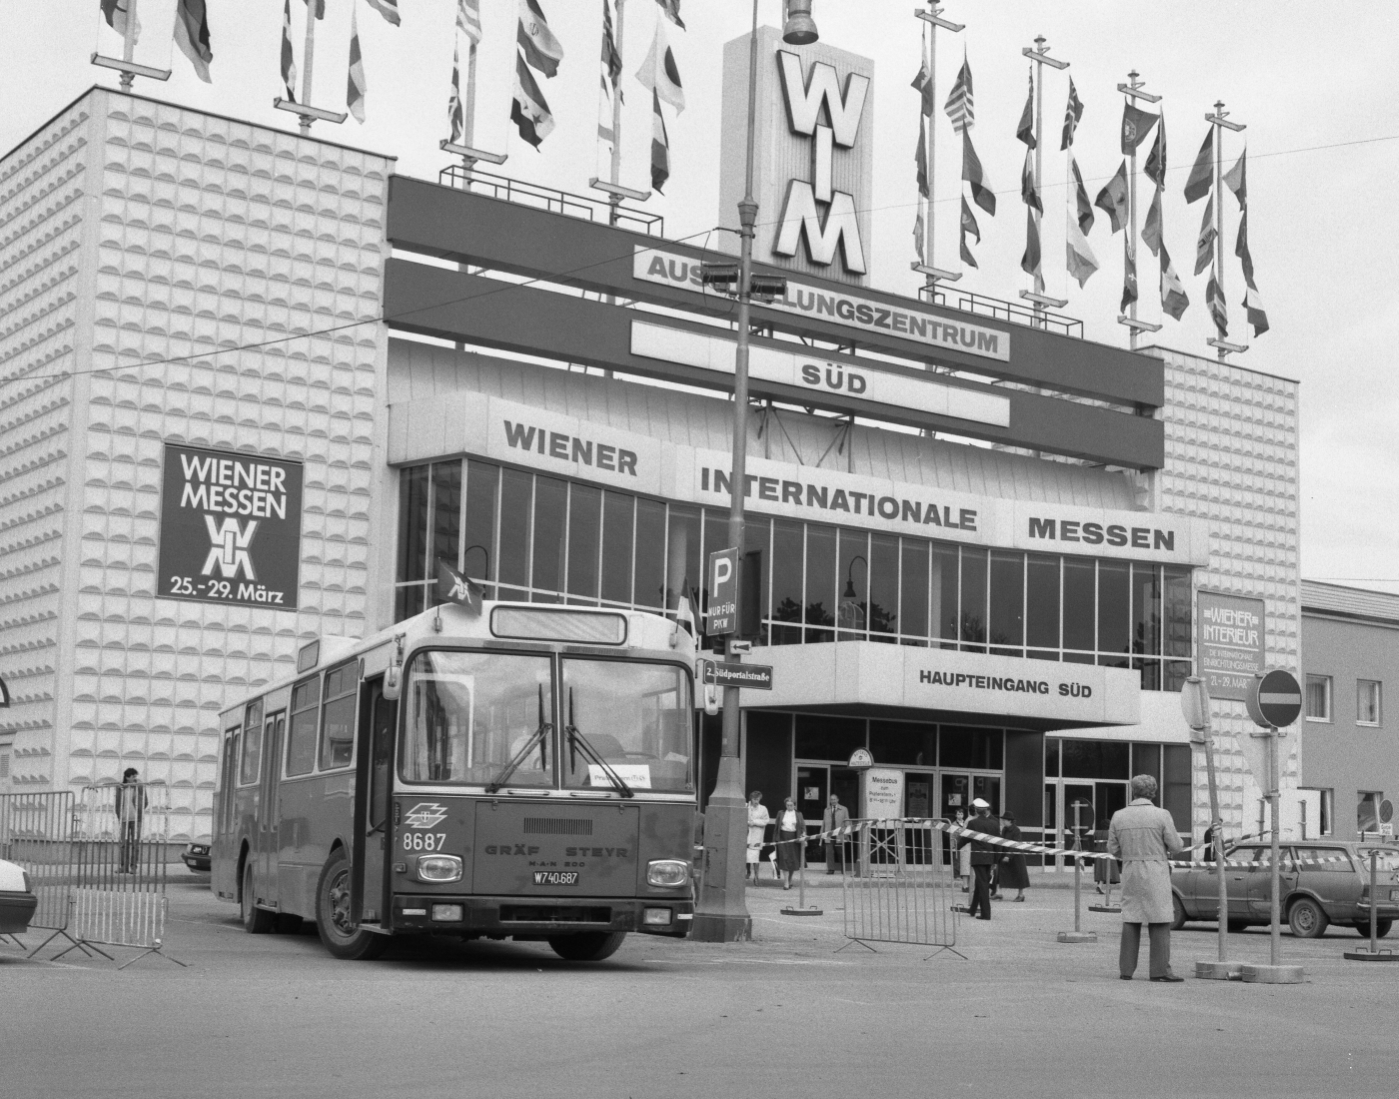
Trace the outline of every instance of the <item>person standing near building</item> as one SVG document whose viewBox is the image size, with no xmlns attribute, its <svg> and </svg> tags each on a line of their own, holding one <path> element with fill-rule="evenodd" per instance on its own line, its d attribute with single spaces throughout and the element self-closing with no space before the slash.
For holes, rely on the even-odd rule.
<svg viewBox="0 0 1399 1099">
<path fill-rule="evenodd" d="M 963 840 L 962 846 L 971 845 L 970 866 L 973 881 L 971 901 L 968 911 L 976 919 L 991 920 L 991 891 L 990 886 L 991 872 L 998 854 L 990 844 L 976 839 Z M 971 804 L 975 814 L 965 826 L 969 831 L 996 836 L 1000 831 L 1000 822 L 991 815 L 989 802 L 977 797 Z"/>
<path fill-rule="evenodd" d="M 789 796 L 775 818 L 776 867 L 779 874 L 787 874 L 783 889 L 791 889 L 792 875 L 802 867 L 804 858 L 806 826 L 804 818 L 797 809 L 793 799 Z"/>
<path fill-rule="evenodd" d="M 144 811 L 147 804 L 147 796 L 139 781 L 139 773 L 135 767 L 128 767 L 123 774 L 122 784 L 117 787 L 115 798 L 115 811 L 118 824 L 119 852 L 118 873 L 133 873 L 139 868 L 139 849 Z"/>
<path fill-rule="evenodd" d="M 1183 849 L 1171 813 L 1152 804 L 1157 792 L 1157 781 L 1150 775 L 1137 775 L 1130 780 L 1131 804 L 1114 813 L 1108 830 L 1107 847 L 1110 854 L 1121 861 L 1123 927 L 1119 961 L 1120 979 L 1131 980 L 1137 966 L 1142 925 L 1148 925 L 1150 944 L 1150 981 L 1178 983 L 1184 979 L 1173 974 L 1170 965 L 1170 926 L 1174 916 L 1168 856 Z"/>
<path fill-rule="evenodd" d="M 1017 852 L 1006 852 L 999 856 L 999 889 L 1015 888 L 1018 892 L 1013 901 L 1021 902 L 1025 900 L 1024 891 L 1030 884 L 1025 856 Z M 1018 842 L 1022 840 L 1022 834 L 1016 823 L 1015 815 L 1006 811 L 1002 816 L 1002 838 Z"/>
<path fill-rule="evenodd" d="M 841 804 L 838 796 L 833 793 L 828 796 L 828 806 L 823 812 L 822 831 L 826 836 L 824 843 L 827 875 L 833 875 L 838 867 L 843 870 L 843 856 L 849 822 L 849 811 Z"/>
<path fill-rule="evenodd" d="M 762 792 L 754 789 L 750 794 L 747 809 L 747 843 L 745 873 L 746 877 L 751 876 L 754 884 L 758 884 L 761 850 L 764 842 L 766 829 L 771 819 L 767 808 L 761 803 Z"/>
</svg>

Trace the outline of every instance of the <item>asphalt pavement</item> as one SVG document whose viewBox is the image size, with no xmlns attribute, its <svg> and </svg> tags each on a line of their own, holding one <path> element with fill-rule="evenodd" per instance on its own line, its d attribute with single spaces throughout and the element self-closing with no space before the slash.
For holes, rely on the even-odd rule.
<svg viewBox="0 0 1399 1099">
<path fill-rule="evenodd" d="M 1283 940 L 1283 961 L 1305 965 L 1306 984 L 1267 986 L 1193 980 L 1171 985 L 1145 981 L 1145 945 L 1137 981 L 1117 977 L 1118 917 L 1084 912 L 1083 926 L 1098 933 L 1097 944 L 1059 945 L 1054 933 L 1073 928 L 1072 891 L 1032 886 L 1024 903 L 997 902 L 993 921 L 959 921 L 955 954 L 916 945 L 850 945 L 843 932 L 843 894 L 835 879 L 813 879 L 806 904 L 822 907 L 821 917 L 785 916 L 798 897 L 767 882 L 748 891 L 754 941 L 716 945 L 632 935 L 614 958 L 599 964 L 563 963 L 543 944 L 404 940 L 378 962 L 338 962 L 323 951 L 310 924 L 293 934 L 247 936 L 233 906 L 214 899 L 204 878 L 180 876 L 172 883 L 166 950 L 189 968 L 151 956 L 118 973 L 114 964 L 70 953 L 58 962 L 25 959 L 14 945 L 0 945 L 0 1001 L 6 1006 L 0 1093 L 28 1099 L 100 1097 L 507 1097 L 702 1097 L 743 1094 L 872 1099 L 961 1095 L 1078 1096 L 1392 1096 L 1399 1092 L 1399 1050 L 1390 1013 L 1399 989 L 1399 966 L 1344 961 L 1342 952 L 1363 944 L 1351 929 L 1334 929 L 1317 941 Z M 1212 924 L 1173 935 L 1174 968 L 1188 976 L 1194 959 L 1216 957 Z M 1230 938 L 1232 959 L 1267 962 L 1268 935 L 1256 929 Z"/>
</svg>

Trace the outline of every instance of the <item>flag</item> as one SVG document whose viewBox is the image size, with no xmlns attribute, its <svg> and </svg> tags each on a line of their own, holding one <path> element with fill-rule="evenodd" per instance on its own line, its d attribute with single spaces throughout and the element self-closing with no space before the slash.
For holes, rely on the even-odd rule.
<svg viewBox="0 0 1399 1099">
<path fill-rule="evenodd" d="M 1078 97 L 1072 78 L 1070 78 L 1070 86 L 1066 108 L 1061 147 L 1061 151 L 1066 150 L 1073 144 L 1076 128 L 1083 114 L 1084 106 Z"/>
<path fill-rule="evenodd" d="M 175 43 L 191 62 L 198 77 L 206 83 L 211 82 L 209 65 L 213 57 L 210 45 L 210 31 L 205 0 L 178 0 L 173 34 Z"/>
<path fill-rule="evenodd" d="M 473 44 L 479 44 L 484 36 L 480 19 L 479 0 L 458 0 L 458 4 L 456 20 L 456 29 L 469 38 Z"/>
<path fill-rule="evenodd" d="M 1129 306 L 1138 300 L 1138 285 L 1135 264 L 1135 258 L 1131 251 L 1126 251 L 1124 258 L 1124 283 L 1120 309 L 1120 313 L 1126 313 Z"/>
<path fill-rule="evenodd" d="M 963 160 L 962 179 L 970 184 L 973 201 L 989 214 L 994 216 L 996 208 L 996 200 L 994 192 L 986 178 L 984 170 L 972 144 L 969 132 L 963 128 Z"/>
<path fill-rule="evenodd" d="M 1153 145 L 1145 164 L 1144 173 L 1159 188 L 1165 188 L 1165 177 L 1167 162 L 1166 129 L 1164 119 L 1164 112 L 1162 112 L 1161 119 Z"/>
<path fill-rule="evenodd" d="M 472 618 L 478 617 L 483 610 L 484 589 L 473 580 L 438 557 L 436 579 L 434 595 L 438 603 L 454 603 L 464 608 Z"/>
<path fill-rule="evenodd" d="M 621 55 L 616 44 L 610 0 L 603 0 L 603 34 L 601 50 L 601 61 L 604 72 L 604 88 L 609 80 L 615 89 L 622 74 L 623 64 Z"/>
<path fill-rule="evenodd" d="M 933 98 L 933 86 L 927 66 L 923 63 L 911 86 L 920 93 L 922 114 L 926 117 L 933 117 L 935 105 Z"/>
<path fill-rule="evenodd" d="M 125 38 L 128 32 L 128 22 L 129 0 L 101 0 L 101 11 L 107 23 L 119 35 Z M 134 28 L 133 41 L 139 40 L 141 26 L 138 18 Z"/>
<path fill-rule="evenodd" d="M 1161 273 L 1160 278 L 1160 286 L 1162 310 L 1173 319 L 1179 321 L 1189 304 L 1189 299 L 1163 243 L 1160 252 Z"/>
<path fill-rule="evenodd" d="M 1075 158 L 1069 153 L 1071 173 L 1075 183 L 1075 193 L 1070 204 L 1076 206 L 1076 218 L 1081 234 L 1086 235 L 1091 229 L 1095 220 L 1092 206 L 1087 195 L 1086 188 Z"/>
<path fill-rule="evenodd" d="M 1162 191 L 1160 187 L 1156 188 L 1141 233 L 1141 238 L 1153 255 L 1158 255 L 1163 245 L 1162 236 Z"/>
<path fill-rule="evenodd" d="M 925 128 L 920 118 L 918 142 L 915 155 L 917 184 L 920 196 L 925 199 L 930 198 L 930 185 L 928 172 L 927 151 Z"/>
<path fill-rule="evenodd" d="M 1145 139 L 1160 116 L 1141 110 L 1129 102 L 1125 102 L 1121 130 L 1121 150 L 1124 155 L 1131 155 Z"/>
<path fill-rule="evenodd" d="M 687 30 L 685 23 L 681 20 L 680 11 L 681 0 L 657 0 L 665 16 L 678 26 L 681 30 Z"/>
<path fill-rule="evenodd" d="M 464 112 L 460 85 L 459 46 L 454 40 L 453 66 L 448 108 L 451 144 L 461 145 L 464 135 Z"/>
<path fill-rule="evenodd" d="M 1253 326 L 1255 337 L 1265 333 L 1270 327 L 1255 284 L 1253 264 L 1247 242 L 1247 212 L 1246 207 L 1241 215 L 1235 251 L 1240 260 L 1247 289 L 1243 302 L 1248 323 Z M 1240 188 L 1236 191 L 1236 195 L 1242 188 L 1242 171 L 1240 177 Z"/>
<path fill-rule="evenodd" d="M 284 16 L 281 46 L 281 73 L 285 90 L 285 97 L 289 102 L 296 103 L 295 90 L 297 74 L 291 37 L 290 0 L 284 0 Z"/>
<path fill-rule="evenodd" d="M 1093 204 L 1109 214 L 1113 234 L 1124 228 L 1127 219 L 1128 187 L 1126 172 L 1126 163 L 1124 159 L 1115 174 L 1099 193 Z"/>
<path fill-rule="evenodd" d="M 1031 62 L 1027 97 L 1018 126 L 1016 136 L 1032 150 L 1036 147 L 1036 139 L 1034 133 L 1034 62 Z"/>
<path fill-rule="evenodd" d="M 1022 199 L 1027 206 L 1043 213 L 1043 206 L 1037 190 L 1033 167 L 1033 150 L 1027 149 L 1024 164 L 1022 170 Z"/>
<path fill-rule="evenodd" d="M 968 248 L 967 237 L 969 233 L 975 236 L 978 244 L 982 241 L 978 225 L 964 194 L 961 198 L 960 225 L 960 255 L 963 262 L 973 267 L 979 267 Z"/>
<path fill-rule="evenodd" d="M 1099 264 L 1089 245 L 1072 203 L 1066 210 L 1067 217 L 1066 232 L 1066 256 L 1068 273 L 1074 277 L 1082 289 L 1088 278 L 1098 269 Z"/>
<path fill-rule="evenodd" d="M 670 160 L 668 134 L 661 106 L 659 92 L 653 89 L 653 136 L 651 148 L 651 171 L 652 187 L 657 191 L 663 193 L 663 187 L 670 175 Z"/>
<path fill-rule="evenodd" d="M 1038 284 L 1041 278 L 1041 255 L 1040 236 L 1038 226 L 1032 212 L 1027 208 L 1027 240 L 1026 247 L 1021 260 L 1021 267 L 1024 272 L 1033 276 Z"/>
<path fill-rule="evenodd" d="M 399 0 L 366 0 L 370 7 L 379 12 L 387 22 L 394 26 L 401 26 L 401 18 L 398 8 Z"/>
<path fill-rule="evenodd" d="M 554 128 L 555 123 L 550 109 L 521 53 L 516 54 L 516 74 L 510 119 L 516 124 L 521 137 L 537 148 Z"/>
<path fill-rule="evenodd" d="M 913 231 L 915 243 L 915 249 L 920 263 L 926 264 L 927 260 L 924 249 L 925 245 L 925 221 L 921 205 L 916 216 Z"/>
<path fill-rule="evenodd" d="M 1237 198 L 1241 211 L 1246 211 L 1247 204 L 1246 181 L 1246 148 L 1236 163 L 1223 177 L 1222 182 Z"/>
<path fill-rule="evenodd" d="M 677 632 L 681 629 L 685 630 L 692 638 L 697 634 L 696 625 L 689 597 L 682 594 L 678 599 L 676 614 L 676 626 Z"/>
<path fill-rule="evenodd" d="M 665 21 L 657 19 L 653 41 L 646 57 L 637 73 L 637 78 L 640 83 L 663 101 L 672 105 L 679 112 L 685 109 L 685 97 L 677 64 L 665 30 Z"/>
<path fill-rule="evenodd" d="M 1211 127 L 1198 153 L 1185 185 L 1184 193 L 1188 203 L 1192 203 L 1207 194 L 1212 189 L 1213 175 L 1213 142 L 1214 138 L 1213 127 Z"/>
<path fill-rule="evenodd" d="M 563 48 L 549 26 L 538 0 L 520 0 L 517 40 L 527 64 L 550 78 L 556 75 L 564 54 Z"/>
<path fill-rule="evenodd" d="M 972 83 L 972 76 L 968 62 L 964 55 L 964 62 L 953 85 L 944 109 L 952 122 L 955 131 L 964 132 L 974 125 L 974 107 Z"/>
<path fill-rule="evenodd" d="M 357 6 L 351 5 L 351 31 L 347 85 L 347 106 L 350 114 L 361 124 L 365 121 L 365 101 L 367 89 L 357 25 Z"/>
<path fill-rule="evenodd" d="M 1206 304 L 1221 339 L 1227 337 L 1227 308 L 1221 288 L 1212 274 L 1208 281 L 1206 293 Z"/>
<path fill-rule="evenodd" d="M 1214 196 L 1211 196 L 1207 204 L 1199 233 L 1197 237 L 1197 258 L 1194 272 L 1196 276 L 1212 263 L 1214 258 L 1214 242 L 1216 234 L 1213 209 Z"/>
</svg>

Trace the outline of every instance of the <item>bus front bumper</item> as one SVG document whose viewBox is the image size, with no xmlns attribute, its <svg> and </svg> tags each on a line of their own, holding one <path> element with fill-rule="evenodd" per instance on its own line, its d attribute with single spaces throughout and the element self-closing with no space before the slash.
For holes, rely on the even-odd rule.
<svg viewBox="0 0 1399 1099">
<path fill-rule="evenodd" d="M 675 937 L 688 936 L 693 920 L 694 904 L 691 899 L 540 898 L 396 894 L 393 901 L 392 924 L 393 931 L 418 932 L 427 931 L 503 937 L 540 939 L 572 932 L 636 932 Z"/>
</svg>

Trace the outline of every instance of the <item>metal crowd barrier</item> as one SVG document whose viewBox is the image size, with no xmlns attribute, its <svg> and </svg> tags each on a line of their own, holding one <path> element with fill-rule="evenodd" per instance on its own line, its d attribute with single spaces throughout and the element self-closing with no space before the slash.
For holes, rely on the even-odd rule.
<svg viewBox="0 0 1399 1099">
<path fill-rule="evenodd" d="M 0 795 L 0 857 L 19 865 L 25 870 L 38 903 L 29 925 L 31 930 L 51 932 L 28 954 L 31 958 L 56 938 L 66 938 L 71 945 L 67 949 L 78 947 L 88 953 L 69 932 L 73 908 L 76 854 L 76 822 L 73 792 L 15 793 Z"/>
<path fill-rule="evenodd" d="M 843 929 L 848 945 L 857 943 L 874 952 L 873 942 L 898 943 L 937 947 L 929 958 L 945 950 L 963 956 L 956 950 L 957 914 L 952 908 L 958 896 L 952 880 L 952 868 L 943 865 L 941 844 L 931 819 L 917 820 L 851 820 L 851 832 L 840 840 L 839 848 L 844 904 Z"/>
</svg>

